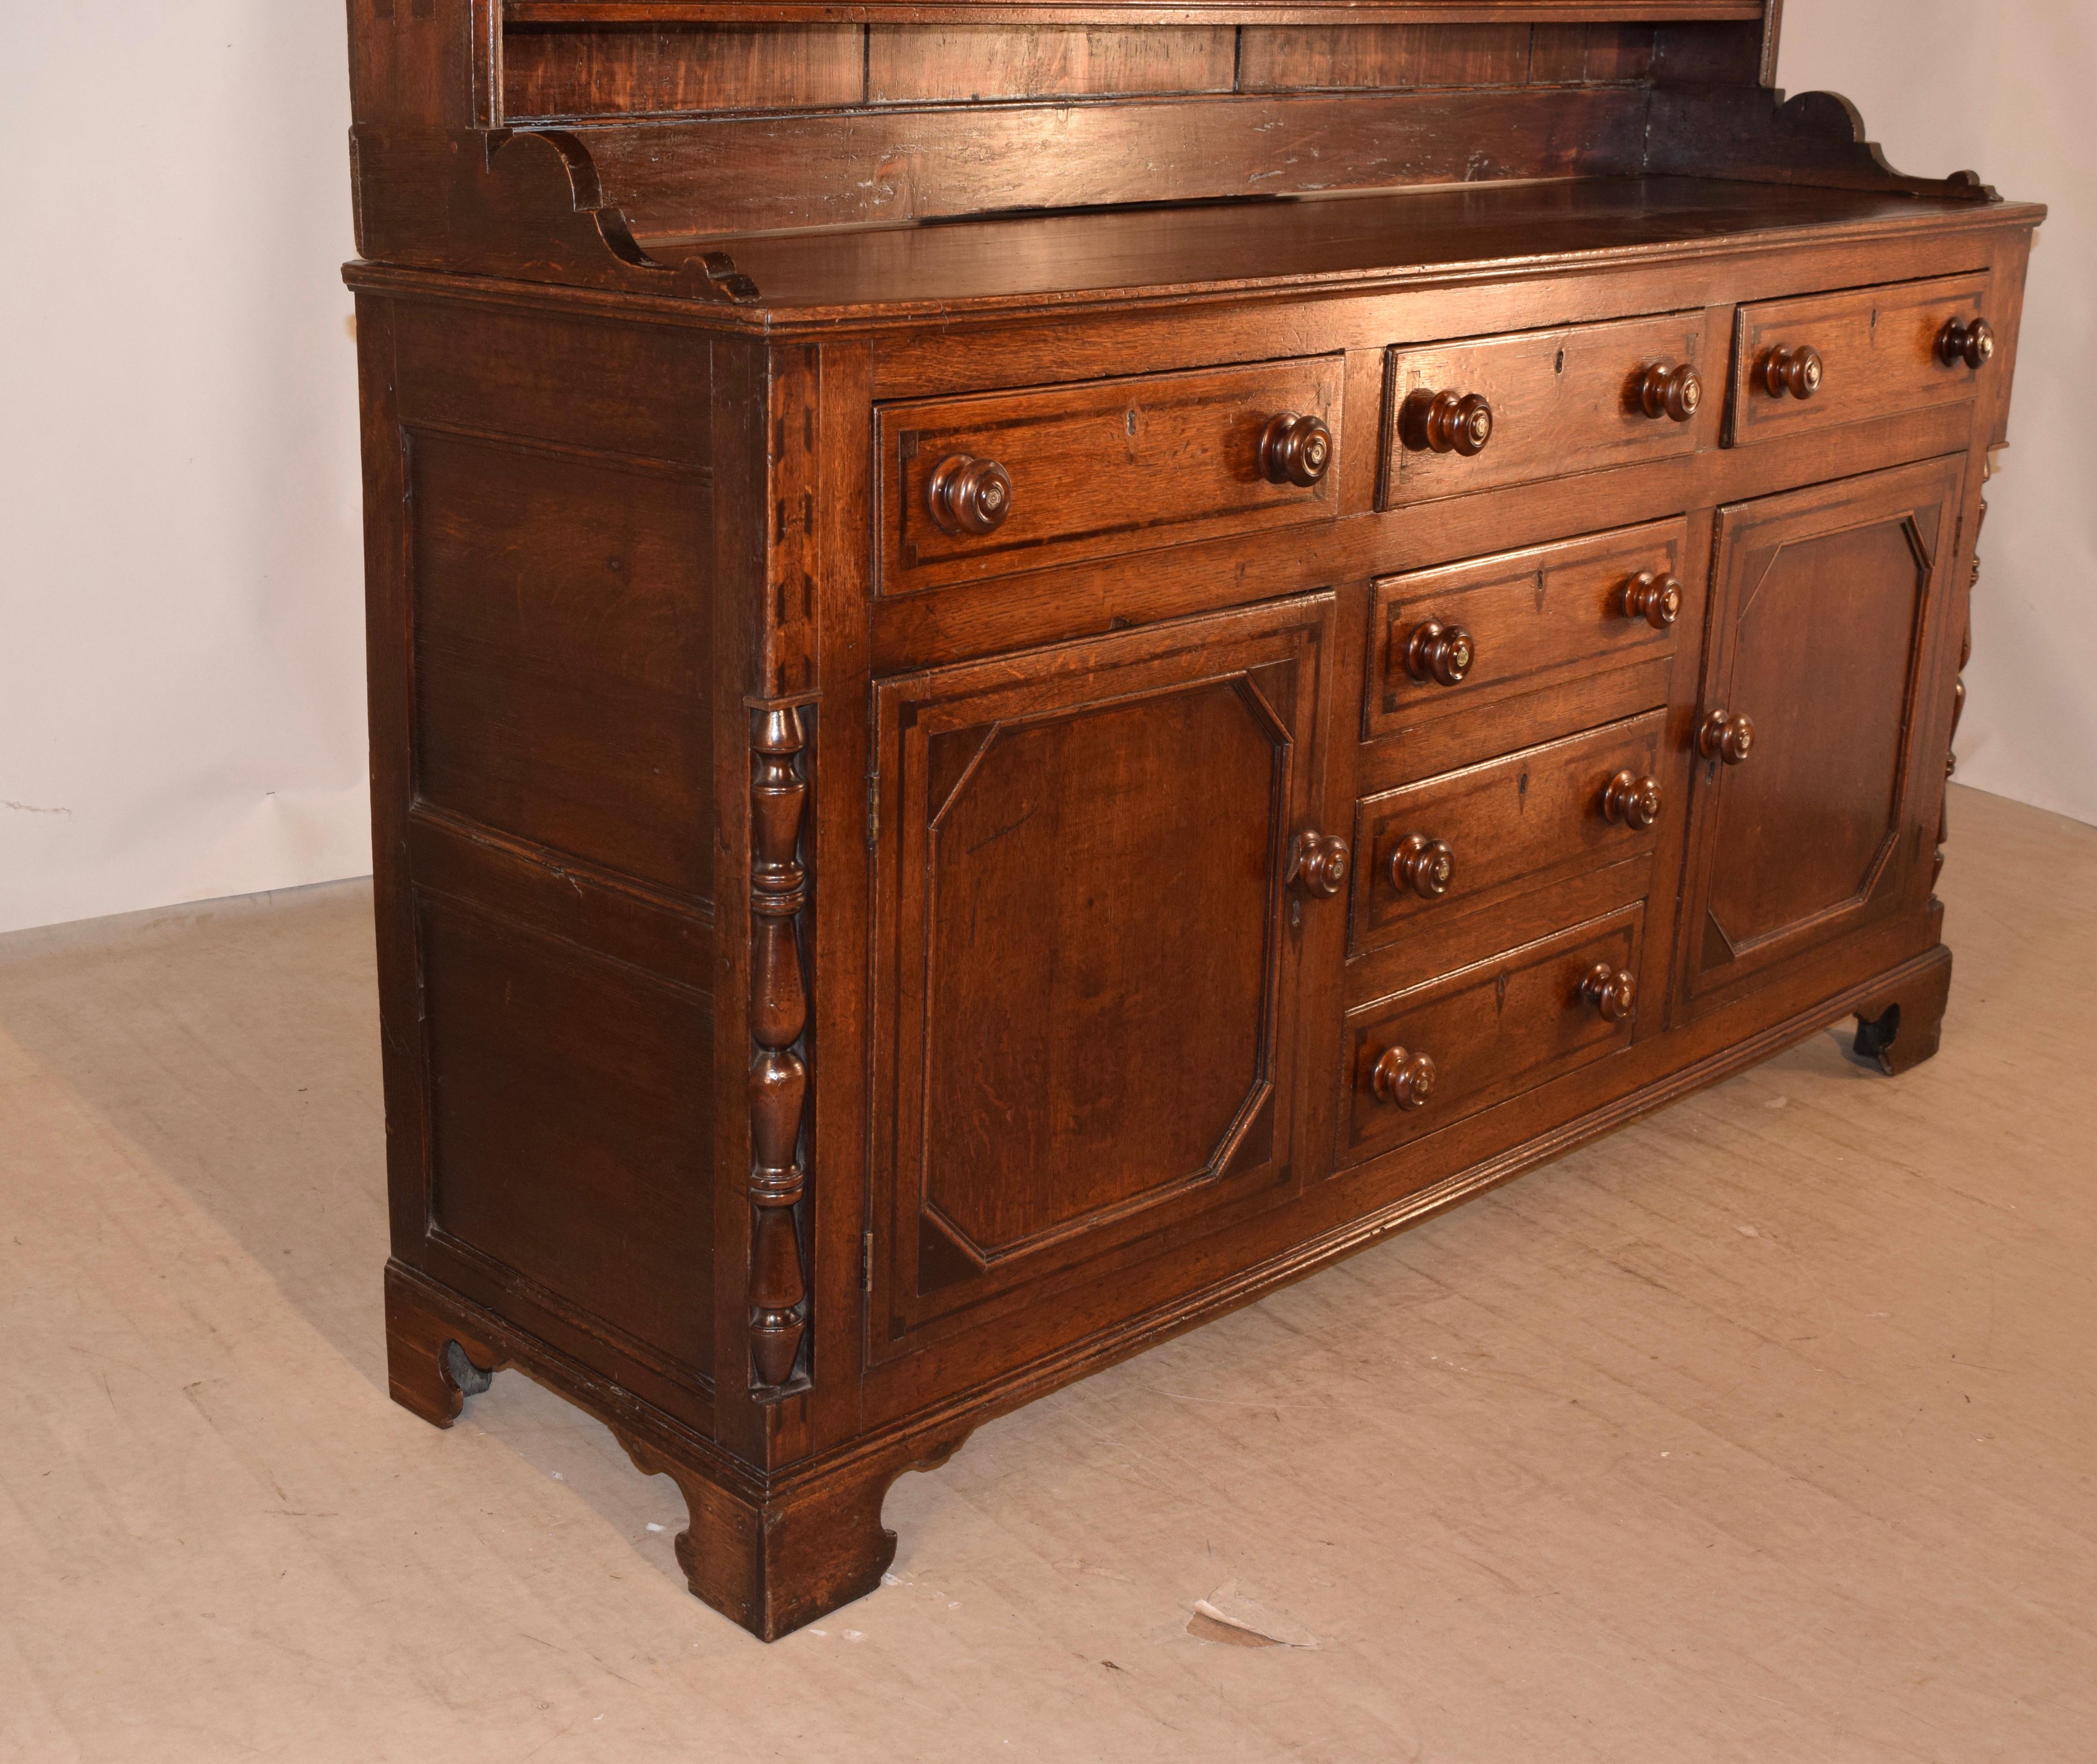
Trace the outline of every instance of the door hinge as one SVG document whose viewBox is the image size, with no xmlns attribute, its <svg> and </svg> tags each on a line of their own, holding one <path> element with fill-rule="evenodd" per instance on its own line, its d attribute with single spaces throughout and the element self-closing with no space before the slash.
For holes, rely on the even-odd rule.
<svg viewBox="0 0 2097 1764">
<path fill-rule="evenodd" d="M 874 849 L 878 845 L 880 827 L 880 796 L 881 775 L 877 770 L 869 775 L 868 783 L 867 810 L 867 843 L 869 849 Z"/>
<path fill-rule="evenodd" d="M 873 1233 L 869 1230 L 863 1236 L 863 1291 L 870 1294 L 873 1289 Z"/>
</svg>

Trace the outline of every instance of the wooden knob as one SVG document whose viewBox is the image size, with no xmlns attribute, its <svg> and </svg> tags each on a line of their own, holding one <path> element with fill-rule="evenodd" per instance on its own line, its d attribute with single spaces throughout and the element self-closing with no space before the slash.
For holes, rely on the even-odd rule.
<svg viewBox="0 0 2097 1764">
<path fill-rule="evenodd" d="M 1683 423 L 1692 421 L 1701 407 L 1704 392 L 1700 377 L 1692 365 L 1686 363 L 1673 367 L 1658 365 L 1646 368 L 1638 383 L 1639 404 L 1647 417 L 1657 420 L 1666 418 Z"/>
<path fill-rule="evenodd" d="M 1393 852 L 1389 867 L 1392 886 L 1401 891 L 1408 891 L 1422 899 L 1432 900 L 1443 897 L 1453 881 L 1453 851 L 1445 842 L 1416 834 L 1408 835 Z"/>
<path fill-rule="evenodd" d="M 1294 484 L 1308 488 L 1325 477 L 1333 454 L 1333 436 L 1327 424 L 1318 417 L 1285 412 L 1273 417 L 1263 428 L 1258 450 L 1263 475 L 1271 484 Z"/>
<path fill-rule="evenodd" d="M 1308 895 L 1320 898 L 1333 898 L 1345 887 L 1351 871 L 1351 849 L 1347 840 L 1311 830 L 1298 834 L 1292 843 L 1286 880 Z"/>
<path fill-rule="evenodd" d="M 1718 759 L 1730 765 L 1740 765 L 1749 757 L 1755 738 L 1753 723 L 1748 716 L 1731 715 L 1723 708 L 1711 711 L 1701 729 L 1698 739 L 1699 752 L 1707 759 Z"/>
<path fill-rule="evenodd" d="M 1996 340 L 1992 327 L 1985 318 L 1976 317 L 1970 321 L 1955 318 L 1948 322 L 1939 335 L 1937 347 L 1940 360 L 1948 367 L 1962 362 L 1977 371 L 1986 365 L 1995 353 Z"/>
<path fill-rule="evenodd" d="M 1416 681 L 1453 687 L 1463 682 L 1476 659 L 1473 639 L 1463 627 L 1429 621 L 1415 630 L 1407 641 L 1404 658 L 1407 672 Z"/>
<path fill-rule="evenodd" d="M 1606 786 L 1602 803 L 1605 818 L 1640 832 L 1652 827 L 1659 819 L 1662 806 L 1661 786 L 1657 779 L 1649 776 L 1641 777 L 1626 768 L 1615 775 Z"/>
<path fill-rule="evenodd" d="M 1006 469 L 995 461 L 957 454 L 943 461 L 934 471 L 927 489 L 928 507 L 935 523 L 948 533 L 985 535 L 1001 526 L 1010 514 L 1013 490 Z"/>
<path fill-rule="evenodd" d="M 1613 969 L 1604 961 L 1592 967 L 1584 977 L 1580 988 L 1583 998 L 1594 1005 L 1604 1021 L 1613 1023 L 1629 1021 L 1635 1013 L 1636 998 L 1635 978 L 1627 971 Z"/>
<path fill-rule="evenodd" d="M 1377 1101 L 1407 1110 L 1421 1109 L 1431 1099 L 1437 1078 L 1435 1065 L 1428 1055 L 1409 1053 L 1404 1048 L 1394 1046 L 1385 1051 L 1377 1060 L 1371 1074 L 1372 1092 Z"/>
<path fill-rule="evenodd" d="M 1648 572 L 1640 573 L 1625 585 L 1622 604 L 1625 617 L 1644 620 L 1657 630 L 1666 630 L 1679 620 L 1683 601 L 1683 589 L 1679 580 L 1672 575 Z"/>
<path fill-rule="evenodd" d="M 1801 401 L 1810 400 L 1820 390 L 1824 375 L 1824 364 L 1817 352 L 1807 346 L 1783 346 L 1772 350 L 1762 364 L 1761 379 L 1770 396 L 1780 399 L 1788 394 Z"/>
<path fill-rule="evenodd" d="M 1492 436 L 1495 414 L 1483 396 L 1421 389 L 1408 396 L 1400 412 L 1400 439 L 1407 449 L 1473 457 L 1482 452 Z"/>
</svg>

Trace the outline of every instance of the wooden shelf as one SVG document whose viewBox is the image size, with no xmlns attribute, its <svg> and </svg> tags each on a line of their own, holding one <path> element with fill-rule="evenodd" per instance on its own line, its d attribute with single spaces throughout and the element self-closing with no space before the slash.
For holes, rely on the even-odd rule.
<svg viewBox="0 0 2097 1764">
<path fill-rule="evenodd" d="M 1062 0 L 989 0 L 989 3 L 927 4 L 906 0 L 863 0 L 841 5 L 825 0 L 504 0 L 503 19 L 510 25 L 735 24 L 891 24 L 1008 25 L 1237 24 L 1241 25 L 1656 23 L 1758 20 L 1764 15 L 1762 0 L 1412 0 L 1412 4 L 1325 0 L 1325 3 L 1213 3 L 1213 0 L 1125 0 L 1074 6 Z"/>
<path fill-rule="evenodd" d="M 1789 243 L 1819 232 L 1941 231 L 1962 221 L 1999 226 L 2009 212 L 2003 207 L 1898 192 L 1827 189 L 1688 177 L 1598 178 L 983 219 L 723 241 L 772 311 L 863 316 L 873 308 L 892 313 L 1167 298 L 1313 285 L 1381 285 L 1604 259 L 1618 262 L 1737 250 L 1756 241 Z M 707 247 L 655 239 L 645 243 L 658 260 L 675 265 Z"/>
</svg>

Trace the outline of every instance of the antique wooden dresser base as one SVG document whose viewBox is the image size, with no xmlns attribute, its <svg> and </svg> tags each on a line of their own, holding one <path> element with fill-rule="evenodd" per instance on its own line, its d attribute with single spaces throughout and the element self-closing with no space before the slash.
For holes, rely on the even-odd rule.
<svg viewBox="0 0 2097 1764">
<path fill-rule="evenodd" d="M 1889 1075 L 1934 1053 L 1952 969 L 1933 895 L 1986 472 L 2005 432 L 2027 255 L 2042 210 L 1888 171 L 1837 101 L 1771 94 L 1775 24 L 1753 0 L 1622 6 L 756 8 L 653 0 L 352 0 L 375 828 L 393 1241 L 386 1288 L 393 1394 L 440 1427 L 501 1367 L 519 1368 L 607 1422 L 643 1470 L 676 1478 L 692 1514 L 677 1551 L 695 1594 L 768 1639 L 873 1589 L 895 1550 L 881 1504 L 900 1472 L 943 1460 L 981 1420 L 1300 1276 L 1845 1018 Z"/>
</svg>

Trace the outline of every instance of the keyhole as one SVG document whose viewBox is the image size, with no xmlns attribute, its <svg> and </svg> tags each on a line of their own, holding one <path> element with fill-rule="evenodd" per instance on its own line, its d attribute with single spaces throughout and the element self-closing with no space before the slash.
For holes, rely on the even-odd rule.
<svg viewBox="0 0 2097 1764">
<path fill-rule="evenodd" d="M 1556 354 L 1555 372 L 1561 376 L 1565 371 L 1566 357 L 1565 351 L 1561 348 Z"/>
</svg>

